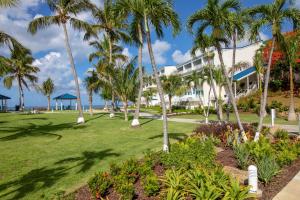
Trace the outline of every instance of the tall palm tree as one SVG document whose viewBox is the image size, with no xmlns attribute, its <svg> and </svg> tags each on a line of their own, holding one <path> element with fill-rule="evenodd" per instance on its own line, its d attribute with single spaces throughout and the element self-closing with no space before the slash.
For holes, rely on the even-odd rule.
<svg viewBox="0 0 300 200">
<path fill-rule="evenodd" d="M 223 105 L 222 107 L 223 101 L 222 94 L 222 90 L 226 83 L 223 75 L 222 70 L 221 68 L 215 68 L 213 71 L 213 76 L 217 86 L 218 86 L 218 95 L 217 100 L 218 98 L 218 111 L 221 118 L 222 121 L 223 119 Z"/>
<path fill-rule="evenodd" d="M 146 88 L 148 89 L 143 92 L 143 96 L 145 99 L 146 103 L 146 107 L 149 107 L 149 103 L 152 99 L 152 98 L 157 92 L 158 91 L 154 88 Z"/>
<path fill-rule="evenodd" d="M 256 139 L 259 139 L 259 134 L 261 130 L 263 125 L 264 113 L 267 101 L 268 89 L 272 60 L 272 57 L 274 49 L 275 42 L 280 40 L 281 30 L 282 26 L 285 21 L 292 21 L 294 26 L 298 25 L 300 20 L 300 11 L 296 8 L 292 8 L 288 6 L 288 0 L 276 0 L 271 4 L 263 5 L 259 6 L 249 9 L 248 13 L 252 16 L 253 20 L 251 27 L 251 33 L 252 37 L 256 37 L 259 33 L 259 32 L 262 27 L 269 27 L 272 34 L 271 44 L 271 48 L 269 54 L 268 63 L 264 83 L 264 91 L 261 97 L 260 115 L 258 128 L 257 130 Z"/>
<path fill-rule="evenodd" d="M 139 120 L 139 114 L 140 110 L 141 98 L 143 94 L 143 85 L 144 87 L 143 78 L 142 53 L 144 38 L 143 15 L 143 13 L 141 13 L 142 9 L 142 5 L 143 5 L 141 0 L 118 0 L 116 6 L 116 11 L 121 13 L 126 16 L 128 16 L 130 20 L 131 19 L 129 29 L 130 35 L 133 41 L 138 47 L 138 56 L 139 78 L 139 88 L 134 118 L 131 124 L 132 127 L 136 127 L 140 125 Z"/>
<path fill-rule="evenodd" d="M 290 93 L 290 103 L 288 115 L 288 121 L 296 121 L 297 117 L 295 111 L 294 92 L 294 72 L 293 72 L 296 65 L 296 61 L 299 57 L 300 46 L 300 36 L 298 31 L 297 31 L 295 36 L 288 36 L 282 37 L 281 42 L 281 46 L 285 55 L 287 61 L 289 65 Z"/>
<path fill-rule="evenodd" d="M 37 83 L 38 79 L 36 75 L 37 72 L 39 72 L 39 68 L 35 66 L 32 65 L 34 59 L 32 56 L 30 51 L 28 49 L 26 52 L 17 48 L 12 51 L 11 54 L 10 58 L 0 57 L 0 65 L 4 65 L 7 66 L 7 71 L 3 79 L 4 86 L 9 89 L 12 87 L 14 81 L 16 80 L 19 88 L 19 106 L 21 111 L 23 111 L 25 106 L 24 99 L 24 87 L 26 87 L 29 91 L 29 86 L 28 82 L 33 84 Z"/>
<path fill-rule="evenodd" d="M 88 93 L 89 99 L 89 111 L 90 115 L 93 115 L 93 94 L 94 92 L 97 93 L 99 88 L 98 82 L 98 78 L 97 74 L 94 70 L 90 72 L 89 71 L 89 76 L 85 77 L 84 82 L 84 84 Z"/>
<path fill-rule="evenodd" d="M 173 74 L 169 76 L 163 76 L 161 77 L 162 87 L 164 91 L 165 94 L 168 95 L 169 105 L 169 113 L 172 113 L 172 98 L 175 96 L 181 96 L 186 90 L 186 88 L 180 76 L 181 75 Z"/>
<path fill-rule="evenodd" d="M 53 94 L 55 87 L 55 86 L 51 78 L 48 78 L 47 80 L 43 82 L 41 86 L 39 87 L 39 91 L 40 91 L 46 96 L 48 101 L 48 105 L 47 110 L 50 111 L 50 105 L 51 95 Z"/>
<path fill-rule="evenodd" d="M 104 33 L 107 39 L 109 47 L 109 57 L 108 64 L 109 62 L 109 67 L 113 68 L 115 63 L 113 61 L 113 44 L 119 41 L 120 40 L 129 41 L 130 39 L 127 34 L 125 30 L 127 26 L 125 22 L 125 18 L 120 15 L 120 13 L 116 12 L 115 9 L 115 3 L 111 0 L 104 0 L 104 6 L 98 8 L 98 7 L 94 5 L 92 10 L 94 19 L 96 21 L 95 24 L 91 25 L 92 27 L 85 35 L 85 39 L 87 40 L 91 38 L 91 37 L 95 37 L 98 38 L 98 34 L 103 32 L 104 30 Z M 110 118 L 114 117 L 115 101 L 115 95 L 113 91 L 112 93 L 111 108 Z"/>
<path fill-rule="evenodd" d="M 258 90 L 261 97 L 262 94 L 262 79 L 264 78 L 262 78 L 264 74 L 264 65 L 263 54 L 261 49 L 257 50 L 253 59 L 253 65 L 255 66 L 256 70 L 257 79 L 258 85 Z"/>
<path fill-rule="evenodd" d="M 233 22 L 232 17 L 230 17 L 232 10 L 239 10 L 240 6 L 239 1 L 235 0 L 227 0 L 223 1 L 219 0 L 208 0 L 206 7 L 200 10 L 195 13 L 189 18 L 187 23 L 188 29 L 192 31 L 195 24 L 199 22 L 199 26 L 197 29 L 196 39 L 200 41 L 202 40 L 205 41 L 210 40 L 206 44 L 210 44 L 215 47 L 218 53 L 219 58 L 221 65 L 222 70 L 226 81 L 226 86 L 231 103 L 233 106 L 236 118 L 244 141 L 248 140 L 247 139 L 243 126 L 241 122 L 236 103 L 234 98 L 230 80 L 226 67 L 224 63 L 222 51 L 222 45 L 228 46 L 230 42 L 228 38 L 228 30 Z M 210 31 L 210 36 L 207 35 L 206 31 Z"/>
<path fill-rule="evenodd" d="M 169 26 L 173 27 L 173 35 L 176 35 L 180 30 L 180 25 L 178 17 L 172 6 L 171 1 L 163 0 L 142 0 L 141 3 L 142 4 L 141 9 L 141 13 L 143 16 L 144 22 L 144 26 L 148 49 L 149 54 L 156 83 L 160 99 L 162 109 L 163 119 L 163 151 L 168 152 L 169 150 L 168 126 L 167 117 L 167 112 L 166 107 L 163 90 L 161 84 L 155 59 L 152 47 L 150 25 L 151 24 L 156 33 L 158 38 L 162 38 L 164 34 L 163 33 L 163 26 Z"/>
<path fill-rule="evenodd" d="M 50 1 L 52 0 L 47 0 L 47 4 L 54 15 L 48 16 L 39 17 L 30 22 L 28 29 L 32 34 L 36 34 L 38 30 L 47 28 L 52 25 L 62 26 L 64 32 L 64 36 L 65 44 L 71 67 L 74 78 L 76 89 L 77 97 L 77 101 L 79 109 L 79 115 L 77 123 L 84 123 L 84 119 L 83 115 L 79 83 L 71 48 L 69 38 L 67 27 L 67 22 L 74 28 L 80 30 L 89 30 L 89 24 L 74 17 L 81 12 L 90 9 L 90 4 L 89 0 L 58 0 Z"/>
</svg>

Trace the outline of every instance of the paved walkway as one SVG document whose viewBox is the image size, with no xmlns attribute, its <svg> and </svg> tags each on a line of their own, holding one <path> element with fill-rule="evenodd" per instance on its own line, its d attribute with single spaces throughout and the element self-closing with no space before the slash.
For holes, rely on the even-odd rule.
<svg viewBox="0 0 300 200">
<path fill-rule="evenodd" d="M 275 200 L 299 200 L 300 198 L 300 172 L 298 172 L 298 173 L 282 190 L 272 199 Z"/>
</svg>

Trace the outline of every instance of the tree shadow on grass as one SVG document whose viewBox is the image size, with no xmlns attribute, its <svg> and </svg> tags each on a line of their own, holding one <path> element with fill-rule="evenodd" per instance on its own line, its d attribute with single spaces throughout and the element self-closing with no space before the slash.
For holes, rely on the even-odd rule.
<svg viewBox="0 0 300 200">
<path fill-rule="evenodd" d="M 88 171 L 96 162 L 98 160 L 102 160 L 106 157 L 110 157 L 112 156 L 117 157 L 121 155 L 118 153 L 114 153 L 112 149 L 107 149 L 105 150 L 96 152 L 90 151 L 86 151 L 82 152 L 81 156 L 76 157 L 72 157 L 66 158 L 56 162 L 55 164 L 58 165 L 63 164 L 76 163 L 75 166 L 77 167 L 79 166 L 80 168 L 78 172 L 79 173 Z"/>
<path fill-rule="evenodd" d="M 23 121 L 32 120 L 47 120 L 50 118 L 42 117 L 30 117 L 32 118 L 28 118 L 18 119 Z"/>
<path fill-rule="evenodd" d="M 102 117 L 108 114 L 106 113 L 102 113 L 100 114 L 94 114 L 92 117 L 92 118 L 86 120 L 86 122 L 92 121 Z"/>
<path fill-rule="evenodd" d="M 184 133 L 169 133 L 168 135 L 170 139 L 173 139 L 177 141 L 182 141 L 188 137 L 188 135 Z M 147 139 L 152 139 L 163 138 L 163 133 L 153 136 L 152 136 Z"/>
<path fill-rule="evenodd" d="M 13 133 L 13 134 L 3 137 L 0 138 L 0 141 L 8 141 L 26 137 L 31 136 L 51 136 L 56 137 L 59 141 L 62 137 L 62 135 L 56 134 L 54 132 L 63 130 L 68 129 L 82 129 L 86 127 L 87 126 L 82 125 L 78 125 L 74 123 L 53 124 L 52 122 L 47 123 L 49 124 L 37 125 L 39 124 L 30 123 L 26 125 L 22 125 L 21 127 L 12 127 L 0 128 L 0 131 L 7 133 Z"/>
<path fill-rule="evenodd" d="M 97 160 L 102 160 L 107 157 L 115 156 L 119 156 L 121 154 L 113 153 L 111 149 L 108 149 L 96 152 L 90 151 L 84 151 L 81 156 L 77 157 L 72 157 L 61 160 L 53 164 L 60 166 L 54 167 L 45 167 L 39 168 L 32 170 L 18 179 L 10 181 L 0 185 L 0 199 L 12 195 L 14 196 L 10 200 L 20 199 L 33 192 L 37 192 L 42 189 L 48 188 L 54 186 L 58 181 L 62 179 L 67 175 L 68 175 L 70 170 L 76 168 L 80 166 L 79 172 L 85 172 L 91 168 L 95 164 Z M 39 199 L 36 195 L 34 199 Z M 7 192 L 3 193 L 5 189 Z M 71 164 L 74 163 L 74 165 Z"/>
</svg>

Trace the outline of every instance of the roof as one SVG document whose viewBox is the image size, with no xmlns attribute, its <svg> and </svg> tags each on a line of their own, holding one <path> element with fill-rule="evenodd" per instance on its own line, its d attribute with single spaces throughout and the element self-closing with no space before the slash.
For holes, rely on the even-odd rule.
<svg viewBox="0 0 300 200">
<path fill-rule="evenodd" d="M 11 99 L 11 98 L 0 94 L 0 99 L 3 100 Z"/>
<path fill-rule="evenodd" d="M 254 67 L 255 66 L 251 67 L 242 71 L 238 73 L 233 76 L 233 81 L 238 81 L 244 78 L 245 77 L 246 77 L 256 72 L 256 68 Z"/>
<path fill-rule="evenodd" d="M 57 100 L 68 100 L 77 99 L 77 97 L 73 95 L 67 93 L 63 94 L 52 99 Z"/>
</svg>

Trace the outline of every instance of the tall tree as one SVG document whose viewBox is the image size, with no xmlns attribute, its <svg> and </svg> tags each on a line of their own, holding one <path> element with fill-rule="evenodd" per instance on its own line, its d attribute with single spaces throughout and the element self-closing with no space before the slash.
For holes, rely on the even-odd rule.
<svg viewBox="0 0 300 200">
<path fill-rule="evenodd" d="M 186 88 L 182 80 L 180 75 L 174 74 L 173 74 L 169 76 L 163 76 L 161 77 L 162 87 L 164 91 L 164 93 L 168 96 L 169 104 L 169 113 L 172 113 L 172 98 L 175 96 L 181 96 L 186 90 Z"/>
<path fill-rule="evenodd" d="M 210 44 L 216 48 L 221 65 L 222 70 L 226 81 L 226 86 L 231 103 L 233 106 L 236 118 L 244 141 L 248 140 L 247 139 L 243 126 L 241 122 L 236 103 L 234 97 L 228 72 L 224 63 L 222 49 L 222 45 L 228 46 L 230 42 L 230 39 L 228 39 L 228 30 L 233 22 L 232 17 L 230 17 L 232 10 L 240 10 L 240 5 L 239 1 L 235 0 L 227 0 L 223 1 L 219 0 L 208 0 L 206 7 L 198 11 L 189 17 L 187 25 L 189 30 L 193 31 L 193 26 L 197 23 L 199 23 L 196 34 L 196 39 L 200 41 L 203 40 L 209 40 L 209 44 Z M 207 30 L 211 34 L 207 36 Z"/>
<path fill-rule="evenodd" d="M 223 108 L 222 104 L 223 106 L 222 90 L 226 83 L 223 75 L 222 70 L 221 68 L 215 67 L 213 71 L 213 76 L 217 86 L 218 86 L 218 95 L 217 99 L 218 103 L 218 111 L 221 118 L 222 121 L 223 112 Z"/>
<path fill-rule="evenodd" d="M 125 18 L 118 13 L 115 9 L 115 3 L 111 0 L 104 0 L 104 4 L 103 7 L 98 7 L 94 5 L 92 11 L 93 11 L 93 15 L 95 22 L 89 30 L 85 35 L 86 41 L 92 37 L 98 38 L 98 34 L 102 33 L 103 31 L 107 39 L 109 47 L 109 58 L 108 62 L 110 68 L 114 68 L 115 64 L 113 60 L 113 44 L 117 43 L 120 40 L 129 41 L 130 39 L 127 34 L 125 30 L 127 26 L 125 22 Z M 111 109 L 110 118 L 114 117 L 115 101 L 115 95 L 112 90 Z"/>
<path fill-rule="evenodd" d="M 89 111 L 90 115 L 93 115 L 93 93 L 97 93 L 99 88 L 97 73 L 94 70 L 89 72 L 89 76 L 85 77 L 84 82 L 84 84 L 86 88 L 89 98 Z"/>
<path fill-rule="evenodd" d="M 66 50 L 69 58 L 70 64 L 74 79 L 76 88 L 78 108 L 79 112 L 79 116 L 76 123 L 84 123 L 84 119 L 81 100 L 80 89 L 79 83 L 71 48 L 69 40 L 69 37 L 67 28 L 67 24 L 70 24 L 74 28 L 78 30 L 89 30 L 89 24 L 83 21 L 76 18 L 76 16 L 83 11 L 90 9 L 91 7 L 89 0 L 58 0 L 50 1 L 52 0 L 47 0 L 47 4 L 54 15 L 48 16 L 39 17 L 30 22 L 28 29 L 32 34 L 36 34 L 38 30 L 47 28 L 51 25 L 55 25 L 62 26 L 64 34 L 64 38 L 65 42 Z"/>
<path fill-rule="evenodd" d="M 55 87 L 55 86 L 51 78 L 48 78 L 47 80 L 43 82 L 41 86 L 39 87 L 39 91 L 41 91 L 43 95 L 45 95 L 47 98 L 48 103 L 47 110 L 50 111 L 50 105 L 51 95 L 53 94 Z"/>
<path fill-rule="evenodd" d="M 153 88 L 149 87 L 151 88 L 147 88 L 143 93 L 143 96 L 146 102 L 146 107 L 149 107 L 149 103 L 152 99 L 153 97 L 157 92 L 157 90 Z"/>
<path fill-rule="evenodd" d="M 170 1 L 164 0 L 142 0 L 141 3 L 142 4 L 141 9 L 141 14 L 143 15 L 144 23 L 144 27 L 146 35 L 147 44 L 153 71 L 160 99 L 162 109 L 163 119 L 163 151 L 168 152 L 169 150 L 168 126 L 167 117 L 167 112 L 166 107 L 163 90 L 161 84 L 155 59 L 152 46 L 151 37 L 150 24 L 151 24 L 158 38 L 162 38 L 164 34 L 163 33 L 163 26 L 169 26 L 173 27 L 173 35 L 176 35 L 180 30 L 180 25 L 179 21 L 178 16 L 174 10 L 173 11 L 173 6 Z"/>
<path fill-rule="evenodd" d="M 26 52 L 17 48 L 12 51 L 11 54 L 10 58 L 0 57 L 0 65 L 4 65 L 8 69 L 5 74 L 3 80 L 4 86 L 10 89 L 13 85 L 13 81 L 17 81 L 17 83 L 19 90 L 19 106 L 21 111 L 23 111 L 25 106 L 24 99 L 24 87 L 25 87 L 29 90 L 29 83 L 35 84 L 39 80 L 35 73 L 39 72 L 39 68 L 35 66 L 32 65 L 34 59 L 32 56 L 30 51 L 28 49 Z"/>
<path fill-rule="evenodd" d="M 256 69 L 256 73 L 257 77 L 258 87 L 259 94 L 261 97 L 262 93 L 262 81 L 264 74 L 264 63 L 263 54 L 261 49 L 260 49 L 258 50 L 257 50 L 253 59 L 253 65 L 254 65 Z"/>
<path fill-rule="evenodd" d="M 138 47 L 138 56 L 139 78 L 139 88 L 134 118 L 131 124 L 132 127 L 136 127 L 140 125 L 139 120 L 139 114 L 140 110 L 141 98 L 143 94 L 143 85 L 144 87 L 143 78 L 142 53 L 144 38 L 144 34 L 143 20 L 142 5 L 143 5 L 141 0 L 118 0 L 116 5 L 116 11 L 121 13 L 124 15 L 129 17 L 130 21 L 130 25 L 129 29 L 130 35 L 133 41 Z"/>
<path fill-rule="evenodd" d="M 273 4 L 262 5 L 249 9 L 248 13 L 252 16 L 253 20 L 251 27 L 251 33 L 252 37 L 257 37 L 257 36 L 262 28 L 265 27 L 269 28 L 270 32 L 272 33 L 271 46 L 266 73 L 265 72 L 264 89 L 263 95 L 261 95 L 261 99 L 260 114 L 259 123 L 257 131 L 256 138 L 257 139 L 259 138 L 259 134 L 261 130 L 263 125 L 264 113 L 267 102 L 268 88 L 273 54 L 275 42 L 280 40 L 281 31 L 283 23 L 287 21 L 292 21 L 294 26 L 298 25 L 300 20 L 300 14 L 298 8 L 292 8 L 287 5 L 289 1 L 287 0 L 274 0 Z"/>
<path fill-rule="evenodd" d="M 288 121 L 296 121 L 297 117 L 295 111 L 294 92 L 294 67 L 295 69 L 297 62 L 295 61 L 299 58 L 300 44 L 300 35 L 298 31 L 297 31 L 295 36 L 286 36 L 281 38 L 281 48 L 282 48 L 285 55 L 285 57 L 289 65 L 289 69 L 290 89 L 290 103 L 288 115 Z"/>
</svg>

